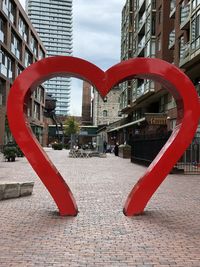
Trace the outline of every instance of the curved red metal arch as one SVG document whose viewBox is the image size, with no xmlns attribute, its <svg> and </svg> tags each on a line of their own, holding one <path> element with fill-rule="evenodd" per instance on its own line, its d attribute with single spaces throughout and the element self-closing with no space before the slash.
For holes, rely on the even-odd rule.
<svg viewBox="0 0 200 267">
<path fill-rule="evenodd" d="M 10 128 L 15 139 L 29 161 L 31 165 L 38 175 L 52 196 L 57 205 L 61 215 L 76 215 L 78 211 L 75 200 L 68 186 L 60 174 L 41 147 L 37 140 L 33 135 L 26 116 L 24 106 L 29 95 L 37 86 L 46 80 L 56 76 L 66 76 L 68 75 L 86 80 L 96 87 L 102 97 L 105 97 L 114 85 L 131 78 L 142 78 L 151 79 L 161 83 L 175 97 L 178 110 L 177 126 L 166 144 L 144 174 L 133 188 L 126 201 L 124 209 L 124 213 L 129 216 L 142 213 L 144 209 L 153 194 L 165 178 L 190 143 L 194 135 L 197 128 L 200 115 L 200 106 L 197 93 L 192 83 L 186 75 L 173 65 L 159 59 L 147 58 L 138 58 L 129 60 L 116 65 L 104 72 L 94 65 L 82 59 L 71 57 L 57 56 L 59 57 L 49 57 L 35 63 L 23 71 L 15 81 L 10 91 L 8 99 L 7 112 Z"/>
</svg>

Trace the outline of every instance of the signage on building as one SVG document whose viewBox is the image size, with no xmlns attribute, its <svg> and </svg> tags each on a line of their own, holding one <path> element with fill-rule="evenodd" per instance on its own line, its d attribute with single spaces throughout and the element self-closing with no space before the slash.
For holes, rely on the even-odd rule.
<svg viewBox="0 0 200 267">
<path fill-rule="evenodd" d="M 154 118 L 149 118 L 148 122 L 149 124 L 158 125 L 166 125 L 167 123 L 167 119 L 164 117 L 152 117 Z"/>
<path fill-rule="evenodd" d="M 149 115 L 150 114 L 146 115 L 146 122 L 147 120 L 148 124 L 153 125 L 166 125 L 167 123 L 167 117 L 165 116 L 157 116 Z"/>
</svg>

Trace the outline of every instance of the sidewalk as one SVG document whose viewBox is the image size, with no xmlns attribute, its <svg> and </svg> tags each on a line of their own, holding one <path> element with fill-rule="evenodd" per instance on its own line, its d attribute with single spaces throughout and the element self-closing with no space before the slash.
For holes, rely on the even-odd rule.
<svg viewBox="0 0 200 267">
<path fill-rule="evenodd" d="M 58 217 L 57 209 L 49 194 L 25 159 L 18 159 L 13 163 L 0 161 L 0 181 L 35 181 L 33 195 L 29 197 L 0 201 L 0 267 L 6 267 L 10 266 L 17 267 L 35 266 L 39 267 L 64 266 L 91 266 L 108 266 L 168 267 L 200 267 L 200 176 L 169 175 L 147 206 L 145 215 L 134 217 L 125 217 L 122 211 L 124 202 L 133 185 L 145 171 L 144 167 L 132 164 L 126 159 L 122 159 L 109 154 L 107 158 L 69 158 L 67 151 L 54 151 L 47 148 L 47 152 L 69 185 L 74 195 L 78 205 L 79 213 L 77 217 Z"/>
</svg>

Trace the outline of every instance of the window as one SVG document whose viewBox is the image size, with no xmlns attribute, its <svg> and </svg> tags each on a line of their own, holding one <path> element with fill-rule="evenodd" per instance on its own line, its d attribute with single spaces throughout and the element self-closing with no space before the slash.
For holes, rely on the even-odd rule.
<svg viewBox="0 0 200 267">
<path fill-rule="evenodd" d="M 26 43 L 28 40 L 28 27 L 24 21 L 22 17 L 19 17 L 19 21 L 18 28 L 19 32 L 25 41 Z"/>
<path fill-rule="evenodd" d="M 25 59 L 24 63 L 25 67 L 27 67 L 33 63 L 33 59 L 30 53 L 26 50 L 25 53 L 25 57 L 24 61 Z"/>
<path fill-rule="evenodd" d="M 179 40 L 179 55 L 180 59 L 183 59 L 184 55 L 185 46 L 184 45 L 184 36 L 181 36 Z"/>
<path fill-rule="evenodd" d="M 5 14 L 8 15 L 8 13 L 9 5 L 8 0 L 3 0 L 3 4 L 2 7 Z"/>
<path fill-rule="evenodd" d="M 20 42 L 14 34 L 13 32 L 11 35 L 11 51 L 19 60 L 21 57 L 21 46 Z"/>
<path fill-rule="evenodd" d="M 192 34 L 191 32 L 192 40 L 192 50 L 196 50 L 200 48 L 200 9 L 192 18 Z"/>
<path fill-rule="evenodd" d="M 16 8 L 13 2 L 10 0 L 9 3 L 9 18 L 12 23 L 15 24 L 16 12 Z"/>
<path fill-rule="evenodd" d="M 5 81 L 0 79 L 0 106 L 4 105 L 3 106 L 6 104 L 6 82 Z"/>
<path fill-rule="evenodd" d="M 150 36 L 151 26 L 151 19 L 150 14 L 147 18 L 146 23 L 146 32 L 147 40 Z"/>
<path fill-rule="evenodd" d="M 190 2 L 186 4 L 184 0 L 181 4 L 180 9 L 180 23 L 182 23 L 189 17 L 190 11 Z"/>
<path fill-rule="evenodd" d="M 107 97 L 108 96 L 104 97 L 103 102 L 105 102 L 106 103 L 108 99 L 107 98 Z"/>
<path fill-rule="evenodd" d="M 40 120 L 40 105 L 36 103 L 34 103 L 34 112 L 33 117 L 36 119 Z"/>
<path fill-rule="evenodd" d="M 33 52 L 37 58 L 38 55 L 38 44 L 36 39 L 35 39 L 33 35 L 31 35 L 30 42 L 30 47 Z"/>
<path fill-rule="evenodd" d="M 171 31 L 169 35 L 169 48 L 171 48 L 175 43 L 175 29 Z"/>
<path fill-rule="evenodd" d="M 171 12 L 175 9 L 176 5 L 176 0 L 170 0 L 170 12 Z"/>
<path fill-rule="evenodd" d="M 4 36 L 5 38 L 4 32 L 4 28 L 5 24 L 3 20 L 0 18 L 0 41 L 4 42 Z"/>
<path fill-rule="evenodd" d="M 0 50 L 0 71 L 3 75 L 9 79 L 12 79 L 13 77 L 13 63 L 11 59 L 4 51 Z"/>
<path fill-rule="evenodd" d="M 192 0 L 192 8 L 193 10 L 197 8 L 198 5 L 200 5 L 200 0 Z"/>
<path fill-rule="evenodd" d="M 20 74 L 23 70 L 23 68 L 18 65 L 17 68 L 17 76 L 20 75 Z"/>
<path fill-rule="evenodd" d="M 151 45 L 150 41 L 148 41 L 146 47 L 146 55 L 145 56 L 147 57 L 151 57 Z"/>
<path fill-rule="evenodd" d="M 155 35 L 156 33 L 156 17 L 154 16 L 152 16 L 151 29 L 151 35 Z"/>
<path fill-rule="evenodd" d="M 161 49 L 161 35 L 159 35 L 157 41 L 157 48 L 159 52 Z"/>
<path fill-rule="evenodd" d="M 107 117 L 108 115 L 108 114 L 107 110 L 103 110 L 103 117 Z"/>
<path fill-rule="evenodd" d="M 41 48 L 40 47 L 39 55 L 39 59 L 41 59 L 45 58 L 45 54 Z"/>
</svg>

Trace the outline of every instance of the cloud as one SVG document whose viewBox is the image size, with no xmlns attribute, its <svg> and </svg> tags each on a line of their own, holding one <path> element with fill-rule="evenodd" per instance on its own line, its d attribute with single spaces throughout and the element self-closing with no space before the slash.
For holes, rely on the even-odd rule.
<svg viewBox="0 0 200 267">
<path fill-rule="evenodd" d="M 74 0 L 73 7 L 73 20 L 74 30 L 73 34 L 74 36 L 73 45 L 74 49 L 73 55 L 76 56 L 81 57 L 95 64 L 99 67 L 105 70 L 112 66 L 120 61 L 120 51 L 121 29 L 121 12 L 125 1 L 119 0 L 106 0 L 102 1 L 84 0 Z M 76 112 L 80 115 L 81 105 L 81 99 L 76 97 L 82 95 L 82 83 L 76 81 L 76 83 L 72 82 L 72 90 L 71 94 L 72 106 L 71 111 L 75 111 L 73 109 L 74 98 L 79 99 L 79 104 L 76 99 L 76 102 L 80 108 L 76 108 Z"/>
<path fill-rule="evenodd" d="M 73 0 L 73 56 L 81 57 L 95 64 L 99 67 L 105 70 L 120 61 L 120 50 L 121 28 L 121 12 L 126 0 L 101 0 L 96 1 L 92 0 Z M 77 115 L 81 115 L 82 95 L 82 83 L 78 80 L 72 79 L 71 102 L 71 114 Z M 24 4 L 25 0 L 21 0 L 22 4 Z"/>
</svg>

